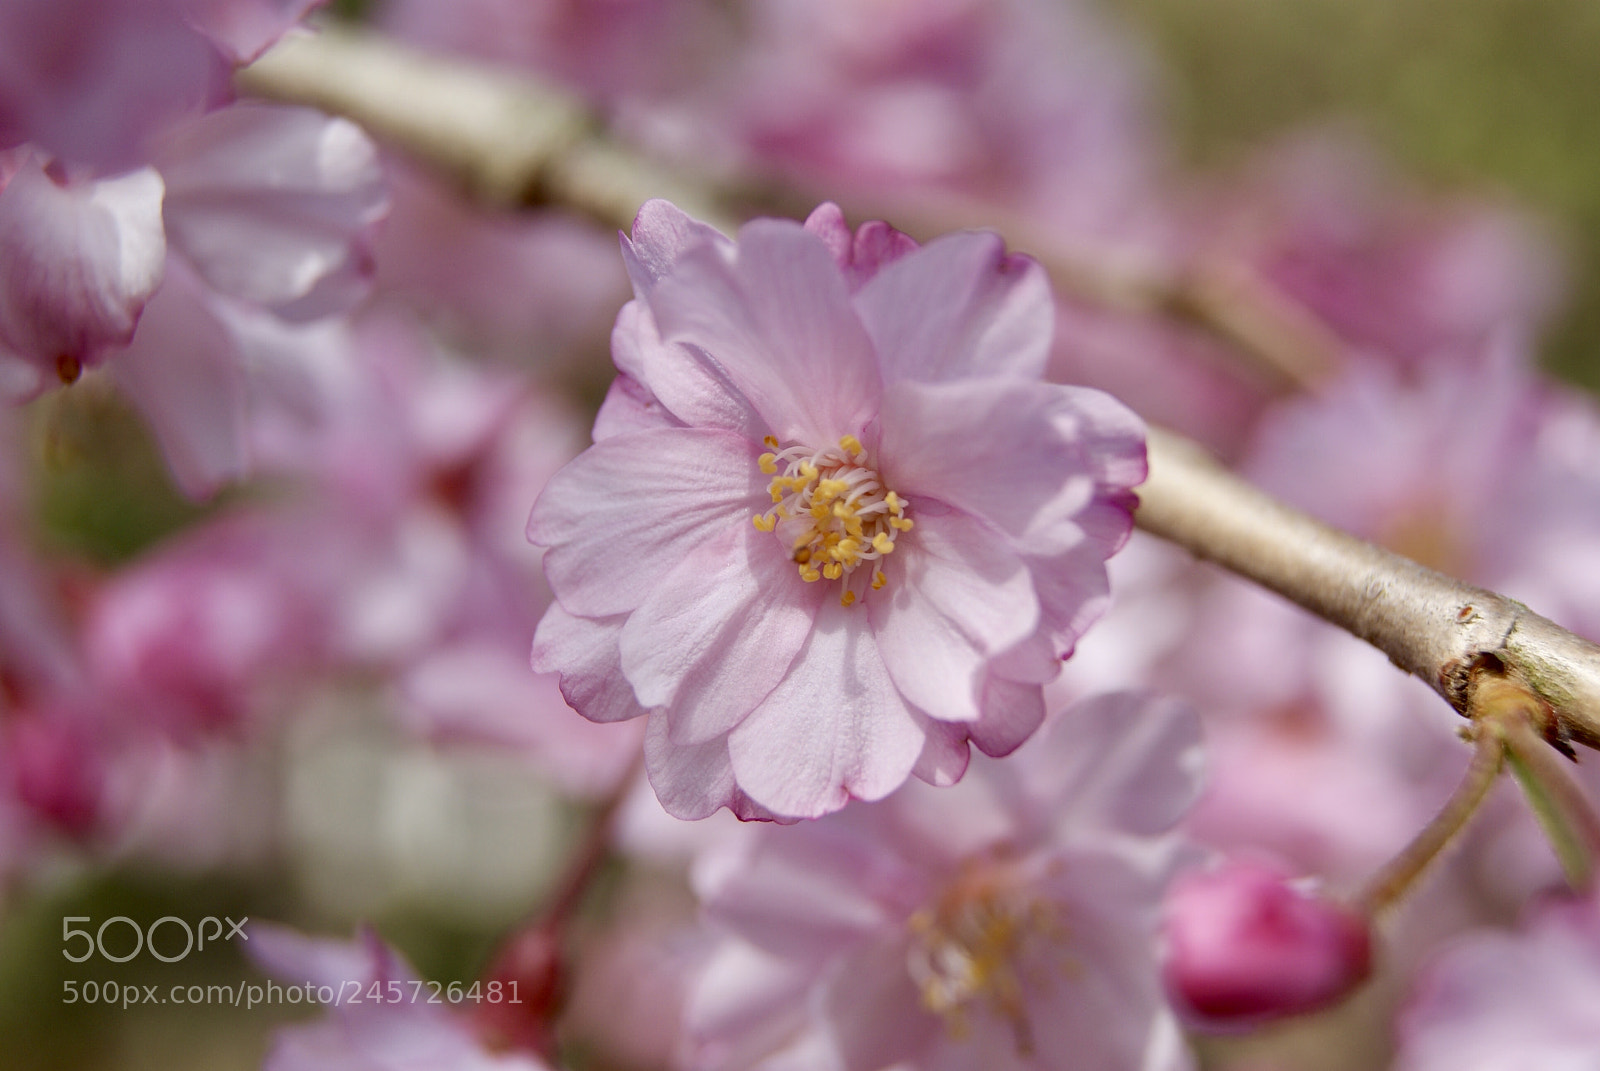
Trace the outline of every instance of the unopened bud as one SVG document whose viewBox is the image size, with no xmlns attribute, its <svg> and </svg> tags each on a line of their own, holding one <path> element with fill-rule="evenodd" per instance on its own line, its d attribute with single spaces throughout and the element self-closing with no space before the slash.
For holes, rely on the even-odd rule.
<svg viewBox="0 0 1600 1071">
<path fill-rule="evenodd" d="M 85 837 L 95 828 L 100 816 L 105 772 L 89 733 L 74 724 L 42 716 L 18 717 L 1 745 L 9 750 L 13 790 L 17 798 L 43 820 L 69 836 Z"/>
<path fill-rule="evenodd" d="M 1271 1019 L 1319 1010 L 1341 1000 L 1366 980 L 1371 968 L 1372 944 L 1368 918 L 1291 880 L 1283 871 L 1259 862 L 1235 860 L 1211 870 L 1187 874 L 1175 881 L 1165 904 L 1163 977 L 1174 1006 L 1194 1027 L 1217 1030 L 1243 1029 Z"/>
<path fill-rule="evenodd" d="M 544 927 L 532 927 L 514 935 L 502 949 L 484 979 L 486 985 L 497 986 L 502 999 L 477 1004 L 476 1018 L 480 1036 L 492 1047 L 516 1049 L 548 1057 L 554 1053 L 554 1020 L 561 1004 L 563 984 L 563 962 L 559 936 Z"/>
</svg>

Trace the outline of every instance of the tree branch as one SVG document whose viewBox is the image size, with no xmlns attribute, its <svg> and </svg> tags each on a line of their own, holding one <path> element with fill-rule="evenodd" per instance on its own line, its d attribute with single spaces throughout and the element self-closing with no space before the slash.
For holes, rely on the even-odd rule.
<svg viewBox="0 0 1600 1071">
<path fill-rule="evenodd" d="M 290 35 L 235 77 L 241 93 L 286 103 L 309 105 L 354 120 L 378 139 L 450 175 L 473 199 L 495 208 L 554 203 L 578 210 L 610 226 L 627 229 L 644 200 L 665 196 L 694 216 L 733 230 L 703 186 L 692 183 L 612 141 L 579 100 L 516 74 L 414 50 L 380 36 L 330 26 L 317 32 Z"/>
<path fill-rule="evenodd" d="M 662 167 L 610 137 L 580 100 L 528 77 L 413 49 L 378 35 L 331 26 L 314 33 L 289 36 L 236 77 L 241 93 L 287 103 L 306 104 L 352 119 L 386 143 L 449 174 L 475 200 L 496 208 L 556 203 L 579 211 L 612 228 L 627 229 L 643 201 L 660 196 L 730 234 L 740 221 L 733 189 L 716 189 Z M 1204 262 L 1173 272 L 1139 258 L 1040 243 L 1025 219 L 1005 216 L 992 205 L 949 198 L 936 211 L 905 211 L 870 202 L 848 206 L 862 215 L 892 217 L 904 228 L 930 236 L 963 227 L 986 227 L 1019 239 L 1045 265 L 1059 291 L 1087 304 L 1126 314 L 1163 316 L 1199 328 L 1228 344 L 1250 372 L 1281 392 L 1306 389 L 1336 366 L 1340 341 L 1316 317 L 1236 263 Z"/>
<path fill-rule="evenodd" d="M 1138 526 L 1273 591 L 1379 648 L 1397 666 L 1427 682 L 1459 711 L 1466 713 L 1479 669 L 1502 668 L 1550 708 L 1547 740 L 1568 751 L 1569 740 L 1600 748 L 1600 647 L 1568 632 L 1512 599 L 1452 578 L 1324 524 L 1276 500 L 1222 469 L 1196 444 L 1155 428 L 1149 435 L 1150 479 L 1139 488 Z"/>
</svg>

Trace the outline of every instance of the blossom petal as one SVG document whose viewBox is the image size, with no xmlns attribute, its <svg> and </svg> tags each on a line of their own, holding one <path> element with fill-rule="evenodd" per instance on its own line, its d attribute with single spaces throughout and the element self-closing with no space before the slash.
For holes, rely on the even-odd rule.
<svg viewBox="0 0 1600 1071">
<path fill-rule="evenodd" d="M 811 818 L 842 807 L 848 798 L 878 799 L 900 785 L 910 773 L 922 751 L 925 735 L 889 676 L 865 617 L 831 599 L 823 601 L 810 637 L 785 678 L 750 716 L 729 734 L 729 753 L 739 785 L 754 799 L 778 814 Z"/>
<path fill-rule="evenodd" d="M 693 978 L 683 1012 L 686 1049 L 693 1067 L 721 1067 L 746 1066 L 744 1048 L 765 1038 L 777 1019 L 780 1036 L 799 1028 L 805 1019 L 805 996 L 814 968 L 811 962 L 770 955 L 747 941 L 721 942 Z M 753 1040 L 741 1037 L 747 1030 L 755 1034 Z"/>
<path fill-rule="evenodd" d="M 627 303 L 620 311 L 611 336 L 613 359 L 619 371 L 635 380 L 681 423 L 694 427 L 721 428 L 738 432 L 753 440 L 760 440 L 766 432 L 766 424 L 721 369 L 694 348 L 663 342 L 650 309 L 639 300 Z"/>
<path fill-rule="evenodd" d="M 1169 1028 L 1164 1022 L 1169 1015 L 1150 961 L 1161 883 L 1128 859 L 1126 852 L 1084 850 L 1074 853 L 1070 874 L 1052 874 L 1043 881 L 1043 894 L 1064 909 L 1064 918 L 1079 920 L 1070 937 L 1074 960 L 1095 966 L 1065 975 L 1053 987 L 1029 987 L 1024 995 L 1040 1052 L 1070 1052 L 1087 1067 L 1128 1067 L 1131 1054 L 1158 1052 L 1177 1056 L 1173 1062 L 1155 1065 L 1150 1071 L 1175 1071 L 1189 1062 L 1152 1039 Z M 1042 963 L 1048 970 L 1050 951 L 1044 942 L 1023 969 Z"/>
<path fill-rule="evenodd" d="M 171 0 L 38 0 L 0 4 L 0 123 L 6 137 L 41 145 L 59 159 L 113 174 L 149 163 L 148 144 L 173 123 L 228 100 L 231 67 L 217 50 L 192 28 Z"/>
<path fill-rule="evenodd" d="M 236 340 L 208 303 L 201 284 L 175 260 L 169 266 L 163 286 L 146 309 L 133 344 L 109 366 L 118 385 L 145 415 L 180 488 L 191 497 L 201 498 L 246 472 L 249 460 L 245 431 L 246 386 Z"/>
<path fill-rule="evenodd" d="M 1046 717 L 1046 708 L 1042 688 L 1038 685 L 1011 680 L 991 673 L 984 681 L 980 706 L 982 715 L 969 728 L 971 741 L 984 753 L 993 757 L 1007 756 L 1035 733 Z"/>
<path fill-rule="evenodd" d="M 697 744 L 729 731 L 763 699 L 782 678 L 809 634 L 822 593 L 819 586 L 802 583 L 778 540 L 746 523 L 710 537 L 673 568 L 629 617 L 621 633 L 621 665 L 642 705 L 671 707 L 671 739 L 678 743 Z"/>
<path fill-rule="evenodd" d="M 669 201 L 653 199 L 644 203 L 638 211 L 629 235 L 622 237 L 622 250 L 625 267 L 638 297 L 644 300 L 661 279 L 668 275 L 679 258 L 689 249 L 706 244 L 726 251 L 732 249 L 732 241 L 713 227 L 691 217 Z"/>
<path fill-rule="evenodd" d="M 365 294 L 373 269 L 369 244 L 373 225 L 387 211 L 387 195 L 374 143 L 354 124 L 310 109 L 240 103 L 182 127 L 164 148 L 159 161 L 168 190 L 165 214 L 169 240 L 211 285 L 224 293 L 263 305 L 295 320 L 312 319 L 351 306 Z"/>
<path fill-rule="evenodd" d="M 693 876 L 697 894 L 705 904 L 705 918 L 767 951 L 792 957 L 818 958 L 843 950 L 895 921 L 874 893 L 875 889 L 904 887 L 908 879 L 904 865 L 882 853 L 879 845 L 842 827 L 805 824 L 780 841 L 767 837 L 749 850 L 707 855 L 699 859 Z"/>
<path fill-rule="evenodd" d="M 596 415 L 592 433 L 593 440 L 597 442 L 615 435 L 656 428 L 684 426 L 661 403 L 651 392 L 630 375 L 620 373 L 613 381 Z"/>
<path fill-rule="evenodd" d="M 561 691 L 568 704 L 592 722 L 609 722 L 630 719 L 646 713 L 620 669 L 619 639 L 624 617 L 589 619 L 570 614 L 557 603 L 552 603 L 538 625 L 533 642 L 530 666 L 537 672 L 559 672 Z"/>
<path fill-rule="evenodd" d="M 182 6 L 187 16 L 205 36 L 236 64 L 243 65 L 254 61 L 314 8 L 322 5 L 327 0 L 182 0 Z"/>
<path fill-rule="evenodd" d="M 687 251 L 649 297 L 664 340 L 696 346 L 721 368 L 781 440 L 831 446 L 843 435 L 859 433 L 877 410 L 881 387 L 873 348 L 852 306 L 843 278 L 824 243 L 793 222 L 761 219 L 742 227 L 735 256 L 705 244 Z"/>
<path fill-rule="evenodd" d="M 79 365 L 90 363 L 107 347 L 128 343 L 143 308 L 161 279 L 166 256 L 161 214 L 164 183 L 151 169 L 97 182 L 58 184 L 30 157 L 0 191 L 0 344 L 53 375 L 63 357 Z"/>
<path fill-rule="evenodd" d="M 971 752 L 968 742 L 968 731 L 965 725 L 923 717 L 919 719 L 927 740 L 912 772 L 915 777 L 937 787 L 948 787 L 960 781 L 970 762 Z"/>
<path fill-rule="evenodd" d="M 845 277 L 852 294 L 856 293 L 886 265 L 905 256 L 918 248 L 916 240 L 881 221 L 870 221 L 862 225 L 852 234 L 839 207 L 830 202 L 818 206 L 807 218 L 804 224 L 806 230 L 816 235 L 825 243 Z"/>
<path fill-rule="evenodd" d="M 1003 241 L 993 233 L 967 232 L 944 236 L 883 267 L 862 288 L 855 303 L 876 348 L 885 382 L 903 379 L 931 382 L 980 376 L 1018 376 L 1037 380 L 1045 370 L 1053 332 L 1054 308 L 1047 273 L 1029 257 L 1006 254 Z"/>
<path fill-rule="evenodd" d="M 1081 701 L 1062 713 L 1013 760 L 1015 772 L 1040 799 L 1049 800 L 1051 811 L 1076 825 L 1116 830 L 1139 836 L 1152 836 L 1167 830 L 1192 805 L 1201 788 L 1203 768 L 1199 719 L 1190 705 L 1174 698 L 1120 691 Z"/>
<path fill-rule="evenodd" d="M 774 820 L 780 817 L 754 801 L 743 791 L 734 777 L 727 738 L 723 735 L 693 746 L 670 742 L 668 724 L 664 711 L 654 711 L 648 721 L 644 750 L 648 778 L 662 808 L 675 818 L 692 821 L 708 817 L 720 808 L 726 807 L 739 818 L 748 821 Z"/>
<path fill-rule="evenodd" d="M 980 717 L 979 690 L 986 659 L 1031 636 L 1039 621 L 1039 607 L 1028 571 L 1018 556 L 1005 547 L 998 534 L 976 519 L 954 511 L 944 513 L 917 512 L 914 542 L 894 558 L 903 563 L 903 574 L 891 578 L 889 588 L 868 598 L 869 613 L 883 659 L 901 694 L 934 718 L 970 722 Z"/>
<path fill-rule="evenodd" d="M 909 953 L 905 934 L 891 931 L 879 935 L 836 962 L 821 984 L 828 1031 L 844 1068 L 859 1071 L 896 1066 L 916 1066 L 910 1062 L 946 1029 L 940 1019 L 927 1010 L 906 966 Z"/>
<path fill-rule="evenodd" d="M 1119 479 L 1143 480 L 1143 425 L 1118 402 L 1099 392 L 1050 384 L 996 378 L 932 384 L 902 381 L 885 388 L 880 447 L 885 478 L 900 494 L 925 494 L 991 521 L 1031 554 L 1057 554 L 1082 542 L 1085 534 L 1074 518 L 1108 488 L 1107 472 Z M 1106 453 L 1118 456 L 1120 464 L 1103 460 Z M 1116 483 L 1120 492 L 1133 484 Z"/>
<path fill-rule="evenodd" d="M 545 573 L 562 604 L 571 612 L 590 618 L 632 611 L 644 600 L 655 583 L 706 540 L 733 526 L 750 526 L 750 518 L 766 498 L 753 444 L 739 436 L 717 430 L 665 428 L 615 436 L 598 443 L 554 475 L 533 508 L 527 531 L 530 541 L 550 548 L 544 559 Z"/>
</svg>

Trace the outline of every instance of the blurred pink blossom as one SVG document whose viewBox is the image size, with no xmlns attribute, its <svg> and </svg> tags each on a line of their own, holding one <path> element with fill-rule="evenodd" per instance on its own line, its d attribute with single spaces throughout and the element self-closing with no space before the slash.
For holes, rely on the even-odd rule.
<svg viewBox="0 0 1600 1071">
<path fill-rule="evenodd" d="M 84 165 L 110 174 L 147 164 L 150 142 L 173 124 L 195 116 L 229 99 L 230 62 L 187 20 L 184 0 L 11 0 L 0 6 L 0 147 L 29 141 L 71 165 Z"/>
<path fill-rule="evenodd" d="M 285 986 L 299 986 L 323 993 L 309 999 L 333 1005 L 323 1020 L 281 1029 L 263 1065 L 264 1071 L 543 1071 L 543 1062 L 523 1052 L 491 1052 L 475 1034 L 469 1021 L 442 1004 L 430 1004 L 434 991 L 372 931 L 364 931 L 353 943 L 309 938 L 279 926 L 255 923 L 248 930 L 248 951 L 258 964 Z M 486 999 L 511 1000 L 511 992 L 497 987 L 492 998 L 483 988 L 478 991 Z"/>
<path fill-rule="evenodd" d="M 837 196 L 862 198 L 882 212 L 894 204 L 902 211 L 982 200 L 1049 233 L 1080 239 L 1123 238 L 1147 210 L 1155 161 L 1143 103 L 1144 63 L 1136 48 L 1089 4 L 1014 0 L 876 0 L 765 0 L 751 5 L 749 37 L 737 67 L 705 90 L 713 125 L 724 127 L 757 167 Z"/>
<path fill-rule="evenodd" d="M 287 681 L 311 668 L 313 656 L 326 641 L 325 613 L 319 602 L 321 571 L 307 568 L 306 557 L 295 549 L 296 529 L 259 517 L 238 517 L 210 523 L 119 573 L 94 593 L 84 631 L 85 656 L 98 683 L 124 707 L 124 714 L 185 737 L 243 730 L 252 718 L 252 703 L 269 681 Z"/>
<path fill-rule="evenodd" d="M 149 164 L 153 145 L 168 129 L 231 101 L 231 69 L 252 60 L 325 0 L 9 0 L 0 7 L 0 149 L 28 141 L 72 167 L 86 166 L 106 175 Z"/>
<path fill-rule="evenodd" d="M 1529 332 L 1541 326 L 1555 308 L 1562 291 L 1560 266 L 1549 239 L 1528 216 L 1491 201 L 1421 195 L 1407 188 L 1384 167 L 1374 150 L 1353 139 L 1315 131 L 1302 133 L 1264 151 L 1202 199 L 1193 218 L 1194 237 L 1209 255 L 1248 265 L 1261 278 L 1319 317 L 1359 355 L 1407 366 L 1450 350 L 1475 348 L 1505 326 Z"/>
<path fill-rule="evenodd" d="M 1600 1000 L 1600 908 L 1593 897 L 1537 904 L 1519 933 L 1478 932 L 1445 949 L 1419 979 L 1410 1001 L 1399 1020 L 1396 1071 L 1520 1071 L 1531 1068 L 1579 1071 L 1593 1066 L 1600 1049 L 1600 1022 L 1594 1011 Z"/>
<path fill-rule="evenodd" d="M 945 785 L 961 777 L 972 741 L 995 755 L 1014 749 L 1043 719 L 1041 688 L 1105 600 L 1104 560 L 1127 538 L 1132 485 L 1145 477 L 1141 423 L 1101 393 L 1037 382 L 1050 340 L 1050 304 L 1043 272 L 987 234 L 956 234 L 919 249 L 878 223 L 851 234 L 834 206 L 820 207 L 805 224 L 758 219 L 732 242 L 661 201 L 643 208 L 625 251 L 638 297 L 621 312 L 612 342 L 620 376 L 597 423 L 599 442 L 550 481 L 528 523 L 557 599 L 535 638 L 535 668 L 560 671 L 568 701 L 597 722 L 651 714 L 647 751 L 652 781 L 669 812 L 698 818 L 725 804 L 747 817 L 813 816 L 890 792 L 912 774 Z"/>
<path fill-rule="evenodd" d="M 386 30 L 433 51 L 468 54 L 496 64 L 523 67 L 583 94 L 589 100 L 612 111 L 638 99 L 655 103 L 716 71 L 726 54 L 730 19 L 710 0 L 459 0 L 446 7 L 424 0 L 389 0 L 378 15 Z"/>
<path fill-rule="evenodd" d="M 20 402 L 111 358 L 111 372 L 150 422 L 182 489 L 198 498 L 248 471 L 253 461 L 249 427 L 253 409 L 272 403 L 290 366 L 305 363 L 300 346 L 271 345 L 263 315 L 295 325 L 347 309 L 365 295 L 372 274 L 371 237 L 388 204 L 374 146 L 355 125 L 306 109 L 242 103 L 165 129 L 149 148 L 154 167 L 106 180 L 77 174 L 25 147 L 10 153 L 0 189 L 0 397 Z M 301 386 L 316 380 L 300 370 Z"/>
<path fill-rule="evenodd" d="M 979 758 L 962 784 L 942 791 L 911 783 L 886 799 L 796 826 L 768 826 L 700 859 L 695 873 L 707 927 L 721 938 L 692 987 L 687 1011 L 685 1064 L 694 1068 L 1013 1068 L 1070 1066 L 1098 1070 L 1186 1068 L 1189 1059 L 1161 994 L 1155 960 L 1157 905 L 1179 845 L 1166 831 L 1188 806 L 1198 785 L 1198 722 L 1183 704 L 1115 693 L 1063 711 L 1014 755 L 1002 761 Z"/>
</svg>

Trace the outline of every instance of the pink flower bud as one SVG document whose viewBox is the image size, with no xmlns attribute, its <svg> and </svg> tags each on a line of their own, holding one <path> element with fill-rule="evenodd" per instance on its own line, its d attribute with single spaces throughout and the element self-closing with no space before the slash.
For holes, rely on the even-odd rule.
<svg viewBox="0 0 1600 1071">
<path fill-rule="evenodd" d="M 58 718 L 33 715 L 16 718 L 0 747 L 10 750 L 10 772 L 16 797 L 47 823 L 69 836 L 88 836 L 100 817 L 105 771 L 93 741 L 85 729 Z"/>
<path fill-rule="evenodd" d="M 516 995 L 504 1001 L 492 1001 L 478 1005 L 475 1012 L 478 1035 L 498 1048 L 506 1047 L 545 1056 L 556 1050 L 553 1022 L 563 1002 L 565 986 L 560 937 L 547 926 L 535 926 L 513 936 L 502 949 L 485 977 L 485 983 Z"/>
<path fill-rule="evenodd" d="M 1371 934 L 1368 920 L 1356 911 L 1318 895 L 1273 866 L 1256 861 L 1229 860 L 1213 870 L 1188 874 L 1175 882 L 1165 903 L 1163 979 L 1175 1006 L 1196 1027 L 1222 1030 L 1244 1028 L 1265 1020 L 1317 1010 L 1338 1002 L 1366 979 L 1371 967 Z"/>
</svg>

